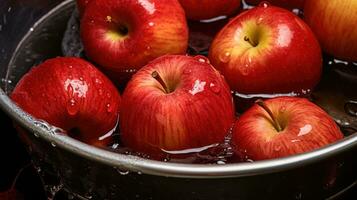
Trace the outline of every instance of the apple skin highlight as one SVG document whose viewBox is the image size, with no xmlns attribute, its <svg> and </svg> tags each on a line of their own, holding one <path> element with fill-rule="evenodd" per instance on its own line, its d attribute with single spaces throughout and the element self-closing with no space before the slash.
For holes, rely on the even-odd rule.
<svg viewBox="0 0 357 200">
<path fill-rule="evenodd" d="M 149 154 L 153 158 L 161 156 L 166 151 L 177 151 L 194 148 L 198 148 L 216 143 L 223 142 L 224 138 L 228 133 L 234 120 L 234 109 L 230 90 L 223 77 L 208 63 L 208 59 L 202 56 L 195 57 L 174 55 L 172 56 L 163 56 L 153 61 L 144 67 L 135 74 L 125 90 L 123 96 L 120 125 L 122 142 L 127 146 L 138 152 Z M 162 81 L 158 81 L 152 76 L 153 72 L 157 72 L 161 77 Z M 165 87 L 159 82 L 165 82 Z M 165 88 L 171 88 L 166 91 Z"/>
<path fill-rule="evenodd" d="M 81 37 L 84 47 L 86 55 L 93 61 L 98 64 L 103 68 L 113 73 L 139 69 L 150 61 L 160 56 L 168 54 L 185 54 L 188 42 L 188 29 L 184 11 L 177 0 L 95 0 L 87 6 L 81 21 Z"/>
<path fill-rule="evenodd" d="M 317 149 L 334 142 L 343 138 L 343 135 L 334 120 L 324 111 L 321 108 L 304 98 L 292 97 L 281 97 L 272 99 L 265 101 L 266 106 L 270 109 L 273 114 L 282 127 L 282 131 L 277 131 L 273 124 L 272 119 L 266 111 L 257 104 L 253 106 L 240 117 L 235 123 L 233 131 L 232 143 L 236 157 L 244 161 L 248 159 L 255 160 L 261 160 L 278 158 L 303 153 Z"/>
<path fill-rule="evenodd" d="M 224 75 L 232 90 L 236 91 L 243 94 L 262 94 L 285 93 L 295 92 L 300 93 L 304 90 L 311 90 L 316 86 L 320 79 L 322 71 L 322 55 L 319 43 L 308 26 L 299 18 L 292 13 L 284 9 L 273 6 L 269 6 L 265 4 L 244 12 L 233 19 L 220 31 L 213 41 L 210 49 L 209 56 L 211 63 Z"/>
<path fill-rule="evenodd" d="M 58 57 L 47 61 L 31 69 L 18 83 L 11 95 L 11 99 L 21 108 L 36 118 L 47 122 L 66 131 L 71 136 L 92 145 L 101 146 L 105 146 L 111 141 L 111 137 L 98 139 L 114 128 L 117 122 L 121 98 L 115 86 L 97 69 L 91 64 L 84 60 L 77 58 L 64 58 Z"/>
</svg>

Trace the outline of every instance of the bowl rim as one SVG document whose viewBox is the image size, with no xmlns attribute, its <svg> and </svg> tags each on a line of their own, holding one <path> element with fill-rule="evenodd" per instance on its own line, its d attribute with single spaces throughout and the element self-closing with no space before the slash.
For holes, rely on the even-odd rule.
<svg viewBox="0 0 357 200">
<path fill-rule="evenodd" d="M 239 163 L 231 163 L 223 165 L 209 164 L 192 164 L 174 163 L 152 160 L 130 155 L 121 154 L 98 148 L 84 143 L 63 134 L 57 134 L 45 127 L 36 125 L 37 120 L 17 106 L 0 87 L 0 107 L 17 123 L 34 134 L 35 136 L 52 144 L 53 148 L 61 148 L 82 157 L 110 166 L 119 170 L 124 170 L 152 175 L 170 177 L 193 178 L 217 178 L 240 177 L 255 175 L 259 175 L 289 170 L 296 168 L 301 167 L 327 159 L 344 152 L 357 146 L 357 132 L 334 143 L 310 152 L 300 154 L 281 158 L 267 160 L 257 161 L 250 163 L 245 162 Z"/>
<path fill-rule="evenodd" d="M 0 90 L 0 108 L 17 123 L 34 134 L 38 137 L 52 144 L 53 148 L 60 148 L 68 151 L 82 157 L 110 166 L 119 170 L 124 170 L 152 175 L 183 178 L 203 178 L 207 179 L 218 178 L 225 178 L 240 177 L 265 174 L 283 171 L 301 167 L 327 159 L 356 147 L 357 147 L 357 132 L 334 143 L 310 152 L 300 154 L 281 158 L 260 161 L 256 161 L 251 163 L 233 163 L 222 165 L 172 163 L 141 158 L 136 156 L 120 154 L 112 152 L 89 145 L 69 137 L 63 134 L 57 134 L 43 126 L 37 126 L 34 122 L 39 120 L 37 120 L 17 106 L 9 97 L 1 87 Z M 67 6 L 74 2 L 73 0 L 65 0 L 59 4 L 37 22 L 38 23 L 57 7 L 63 6 Z"/>
</svg>

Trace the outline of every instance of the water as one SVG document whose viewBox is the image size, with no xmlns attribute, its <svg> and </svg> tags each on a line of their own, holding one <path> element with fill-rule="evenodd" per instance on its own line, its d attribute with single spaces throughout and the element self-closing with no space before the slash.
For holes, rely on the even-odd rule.
<svg viewBox="0 0 357 200">
<path fill-rule="evenodd" d="M 6 90 L 9 94 L 21 76 L 27 72 L 32 66 L 40 63 L 45 59 L 57 56 L 62 56 L 63 54 L 84 57 L 83 49 L 77 37 L 78 29 L 76 14 L 72 16 L 72 9 L 64 8 L 52 14 L 38 25 L 29 29 L 29 34 L 25 39 L 12 59 L 7 77 L 1 79 L 1 85 L 6 86 Z M 309 98 L 322 107 L 332 116 L 341 127 L 345 135 L 349 135 L 357 131 L 357 123 L 356 119 L 357 107 L 356 103 L 357 99 L 355 89 L 357 85 L 357 63 L 348 63 L 334 59 L 329 57 L 325 57 L 325 68 L 322 81 L 314 92 L 307 91 L 299 93 L 279 94 L 266 94 L 246 95 L 233 92 L 234 96 L 244 101 L 251 101 L 256 98 L 268 98 L 281 95 L 288 95 L 292 96 L 303 95 Z M 46 158 L 46 155 L 39 155 L 34 161 L 45 187 L 49 199 L 60 196 L 62 191 L 65 191 L 68 199 L 96 199 L 95 192 L 100 189 L 100 185 L 88 185 L 93 180 L 87 179 L 95 174 L 91 168 L 85 169 L 87 177 L 82 177 L 81 183 L 89 182 L 84 188 L 92 188 L 85 193 L 77 194 L 72 191 L 62 183 L 61 176 L 56 170 L 49 166 L 44 162 L 50 162 L 52 158 Z M 168 152 L 167 156 L 161 161 L 168 162 L 212 164 L 222 165 L 237 161 L 231 159 L 233 154 L 232 148 L 230 144 L 231 136 L 231 131 L 222 144 L 212 144 L 200 149 L 187 149 L 180 152 Z M 207 55 L 209 47 L 209 43 L 218 29 L 228 22 L 227 18 L 223 17 L 210 21 L 205 21 L 201 23 L 195 22 L 189 22 L 191 28 L 189 53 L 193 55 Z M 150 156 L 141 153 L 135 152 L 130 149 L 123 146 L 120 140 L 120 130 L 116 129 L 110 134 L 114 139 L 114 143 L 108 146 L 107 150 L 123 154 L 139 156 L 150 159 Z M 55 134 L 63 134 L 64 130 L 54 127 L 43 121 L 35 121 L 36 125 Z M 142 176 L 142 171 L 134 172 L 121 169 L 116 169 L 114 173 L 124 177 L 134 177 L 137 175 Z M 109 196 L 116 197 L 120 191 L 120 184 L 109 188 Z M 207 83 L 206 87 L 210 87 L 212 91 L 219 92 L 220 88 L 215 87 L 215 83 Z M 297 192 L 294 198 L 299 199 L 305 198 L 303 193 Z M 49 144 L 50 148 L 58 150 L 57 143 Z M 75 176 L 70 167 L 68 167 L 68 174 Z M 75 114 L 76 110 L 69 107 L 69 112 Z M 245 157 L 245 162 L 255 162 L 252 160 Z M 206 59 L 198 56 L 197 59 L 202 62 Z M 123 73 L 131 73 L 136 72 L 133 70 L 129 70 Z M 67 25 L 67 20 L 71 17 L 72 22 Z M 62 37 L 66 30 L 66 36 L 62 42 Z M 111 112 L 110 104 L 106 109 Z M 97 91 L 103 95 L 108 95 L 101 91 Z M 137 198 L 143 198 L 138 193 Z M 328 182 L 327 189 L 330 187 L 330 182 Z M 34 133 L 36 137 L 39 137 L 38 133 Z M 145 200 L 152 197 L 145 196 Z M 48 171 L 52 172 L 49 177 Z M 106 133 L 102 136 L 109 136 Z M 37 148 L 35 144 L 32 148 Z M 279 150 L 278 146 L 274 149 Z M 64 166 L 58 166 L 60 169 Z"/>
<path fill-rule="evenodd" d="M 79 34 L 78 16 L 77 12 L 72 12 L 73 8 L 68 9 L 68 4 L 66 7 L 54 12 L 35 26 L 31 28 L 11 60 L 10 67 L 6 78 L 1 79 L 1 83 L 6 86 L 6 90 L 9 94 L 21 76 L 27 72 L 31 67 L 40 63 L 46 59 L 58 56 L 71 56 L 84 57 L 83 47 L 78 36 Z M 303 96 L 309 98 L 318 105 L 325 109 L 336 121 L 347 136 L 357 131 L 357 94 L 354 89 L 357 88 L 357 63 L 349 63 L 325 56 L 324 69 L 324 73 L 321 82 L 314 91 L 310 91 L 306 90 L 284 94 L 241 94 L 233 91 L 234 98 L 239 105 L 237 108 L 237 115 L 248 107 L 255 99 L 262 98 L 269 98 L 279 96 Z M 233 154 L 232 148 L 230 145 L 230 133 L 222 144 L 213 144 L 197 149 L 182 150 L 181 152 L 166 152 L 168 156 L 161 161 L 171 162 L 223 164 L 231 162 L 235 162 L 230 159 Z M 213 20 L 207 20 L 200 22 L 189 22 L 190 30 L 190 41 L 188 53 L 195 56 L 201 62 L 209 62 L 206 58 L 200 55 L 207 55 L 209 49 L 209 45 L 215 35 L 229 20 L 225 17 L 220 17 Z M 103 134 L 103 137 L 114 137 L 114 143 L 107 148 L 108 150 L 120 153 L 140 156 L 146 158 L 150 158 L 150 156 L 140 153 L 134 152 L 127 148 L 122 146 L 120 139 L 120 130 L 118 129 L 107 134 Z M 199 93 L 202 87 L 209 87 L 214 93 L 220 93 L 220 88 L 214 83 L 207 83 L 197 80 L 197 83 L 192 90 L 192 95 Z M 68 113 L 75 115 L 78 112 L 76 99 L 70 99 L 67 105 Z M 50 130 L 56 134 L 64 131 L 57 129 L 53 130 L 51 126 L 44 122 L 40 121 L 36 123 L 43 128 Z M 223 61 L 230 58 L 230 52 L 222 52 L 220 59 Z M 109 103 L 106 108 L 107 112 L 112 112 L 112 107 Z M 131 75 L 135 71 L 130 70 L 122 73 Z M 73 93 L 74 88 L 69 88 L 68 92 Z M 103 91 L 97 90 L 102 95 L 107 95 Z M 101 81 L 95 81 L 99 86 Z M 56 143 L 51 146 L 55 147 Z M 187 71 L 183 73 L 191 73 Z"/>
</svg>

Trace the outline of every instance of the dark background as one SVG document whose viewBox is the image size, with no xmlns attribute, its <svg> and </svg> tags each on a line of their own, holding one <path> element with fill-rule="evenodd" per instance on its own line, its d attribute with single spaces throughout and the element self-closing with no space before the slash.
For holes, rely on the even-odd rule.
<svg viewBox="0 0 357 200">
<path fill-rule="evenodd" d="M 0 160 L 0 200 L 6 200 L 6 195 L 4 191 L 6 191 L 10 189 L 18 172 L 24 167 L 23 171 L 19 175 L 15 185 L 15 190 L 12 191 L 10 200 L 15 199 L 31 199 L 37 200 L 46 199 L 43 191 L 41 182 L 36 172 L 30 163 L 31 163 L 30 159 L 26 151 L 21 142 L 18 138 L 16 133 L 12 125 L 12 121 L 0 110 Z M 14 191 L 16 191 L 16 197 L 14 198 Z"/>
</svg>

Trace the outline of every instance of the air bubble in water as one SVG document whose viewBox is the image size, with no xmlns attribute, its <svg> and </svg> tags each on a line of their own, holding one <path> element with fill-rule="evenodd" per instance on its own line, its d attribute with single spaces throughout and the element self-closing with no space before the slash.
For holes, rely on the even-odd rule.
<svg viewBox="0 0 357 200">
<path fill-rule="evenodd" d="M 122 175 L 128 175 L 130 172 L 127 170 L 116 169 L 119 174 Z"/>
<path fill-rule="evenodd" d="M 34 121 L 35 126 L 45 129 L 47 131 L 51 131 L 52 128 L 50 124 L 43 120 L 36 120 L 38 121 Z"/>
<path fill-rule="evenodd" d="M 58 146 L 53 142 L 51 142 L 51 146 L 54 147 Z"/>
<path fill-rule="evenodd" d="M 111 147 L 112 149 L 116 149 L 120 146 L 119 145 L 118 143 L 114 143 Z"/>
<path fill-rule="evenodd" d="M 217 163 L 218 165 L 222 165 L 226 164 L 224 161 L 220 160 L 218 160 Z"/>
</svg>

